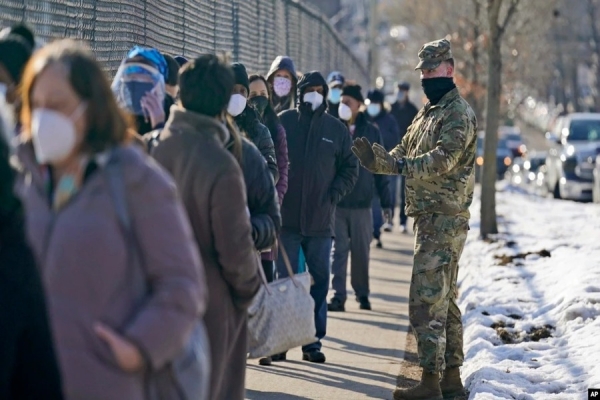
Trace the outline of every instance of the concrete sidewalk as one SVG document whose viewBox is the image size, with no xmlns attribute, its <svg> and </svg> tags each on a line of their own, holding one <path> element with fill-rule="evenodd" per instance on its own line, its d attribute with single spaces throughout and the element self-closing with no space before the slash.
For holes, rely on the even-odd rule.
<svg viewBox="0 0 600 400">
<path fill-rule="evenodd" d="M 371 255 L 371 300 L 374 311 L 360 311 L 348 282 L 349 294 L 345 313 L 328 313 L 328 334 L 323 343 L 323 350 L 327 357 L 327 363 L 320 365 L 301 361 L 301 349 L 295 349 L 288 352 L 288 361 L 268 367 L 259 366 L 257 360 L 249 360 L 246 381 L 246 400 L 274 399 L 283 400 L 316 399 L 391 399 L 403 357 L 408 323 L 408 294 L 412 270 L 413 236 L 396 233 L 383 234 L 384 249 L 376 249 L 373 245 Z"/>
</svg>

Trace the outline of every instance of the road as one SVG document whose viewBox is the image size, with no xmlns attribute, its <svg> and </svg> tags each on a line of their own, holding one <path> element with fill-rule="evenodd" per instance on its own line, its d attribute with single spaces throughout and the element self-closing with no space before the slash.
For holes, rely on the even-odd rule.
<svg viewBox="0 0 600 400">
<path fill-rule="evenodd" d="M 366 399 L 391 399 L 391 394 L 396 382 L 404 352 L 408 322 L 408 305 L 407 300 L 412 268 L 413 236 L 389 233 L 383 236 L 384 249 L 376 249 L 373 245 L 371 256 L 371 300 L 374 311 L 360 311 L 350 290 L 345 313 L 329 313 L 328 324 L 328 335 L 323 342 L 323 350 L 327 357 L 327 363 L 319 365 L 301 361 L 301 349 L 294 349 L 288 353 L 288 361 L 268 367 L 259 366 L 257 360 L 249 360 L 246 381 L 246 400 L 288 400 L 311 399 L 343 400 Z"/>
</svg>

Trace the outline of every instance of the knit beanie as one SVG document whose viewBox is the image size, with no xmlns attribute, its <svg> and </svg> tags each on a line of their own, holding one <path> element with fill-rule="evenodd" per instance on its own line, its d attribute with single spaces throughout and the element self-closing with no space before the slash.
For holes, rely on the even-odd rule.
<svg viewBox="0 0 600 400">
<path fill-rule="evenodd" d="M 235 78 L 235 84 L 239 84 L 244 86 L 247 90 L 249 93 L 249 80 L 246 68 L 243 64 L 239 63 L 233 63 L 232 66 Z"/>
<path fill-rule="evenodd" d="M 347 85 L 343 88 L 342 92 L 342 96 L 348 96 L 353 98 L 362 103 L 364 103 L 364 98 L 361 92 L 362 89 L 360 85 Z"/>
</svg>

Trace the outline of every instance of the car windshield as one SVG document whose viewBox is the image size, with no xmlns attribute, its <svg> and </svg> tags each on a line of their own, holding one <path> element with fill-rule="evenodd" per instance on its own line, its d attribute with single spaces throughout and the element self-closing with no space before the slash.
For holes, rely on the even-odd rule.
<svg viewBox="0 0 600 400">
<path fill-rule="evenodd" d="M 513 134 L 509 134 L 504 137 L 507 141 L 521 141 L 521 135 L 515 133 Z"/>
<path fill-rule="evenodd" d="M 600 120 L 574 120 L 571 121 L 569 133 L 567 139 L 568 142 L 575 141 L 600 141 Z"/>
</svg>

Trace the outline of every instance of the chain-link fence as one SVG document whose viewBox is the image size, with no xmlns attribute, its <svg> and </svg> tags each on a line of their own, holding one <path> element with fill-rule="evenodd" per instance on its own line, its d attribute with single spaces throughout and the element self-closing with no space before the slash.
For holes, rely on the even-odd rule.
<svg viewBox="0 0 600 400">
<path fill-rule="evenodd" d="M 210 52 L 229 52 L 234 60 L 245 64 L 249 72 L 266 73 L 276 55 L 290 55 L 299 71 L 320 70 L 324 75 L 333 70 L 340 70 L 350 79 L 354 79 L 364 85 L 368 84 L 368 73 L 324 17 L 296 0 L 0 0 L 0 25 L 7 26 L 24 21 L 34 28 L 36 35 L 44 40 L 66 37 L 79 38 L 89 42 L 101 63 L 113 74 L 128 50 L 135 44 L 153 47 L 173 55 L 184 55 L 189 58 Z"/>
</svg>

